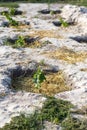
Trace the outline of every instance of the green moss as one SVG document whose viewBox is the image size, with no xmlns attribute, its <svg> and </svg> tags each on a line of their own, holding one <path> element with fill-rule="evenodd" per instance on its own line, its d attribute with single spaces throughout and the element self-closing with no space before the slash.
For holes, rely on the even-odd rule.
<svg viewBox="0 0 87 130">
<path fill-rule="evenodd" d="M 63 120 L 67 117 L 70 109 L 72 105 L 68 102 L 67 101 L 59 100 L 53 97 L 48 97 L 48 98 L 44 104 L 44 105 L 41 111 L 37 112 L 34 112 L 36 113 L 29 115 L 31 116 L 26 116 L 23 114 L 22 114 L 19 116 L 12 118 L 11 122 L 8 124 L 7 124 L 2 128 L 0 130 L 42 130 L 44 126 L 44 121 L 50 121 L 57 124 Z"/>
<path fill-rule="evenodd" d="M 48 120 L 49 121 L 57 124 L 61 122 L 67 117 L 70 112 L 70 108 L 73 106 L 67 101 L 65 101 L 58 99 L 57 99 L 53 97 L 48 97 L 48 99 L 44 104 L 43 108 L 41 112 L 42 114 L 43 120 Z"/>
<path fill-rule="evenodd" d="M 82 121 L 76 118 L 72 117 L 71 116 L 70 110 L 73 106 L 68 101 L 64 101 L 59 99 L 57 99 L 53 97 L 48 97 L 44 104 L 42 109 L 40 110 L 42 111 L 35 111 L 35 113 L 27 116 L 24 114 L 20 114 L 22 115 L 12 118 L 12 119 L 10 123 L 5 125 L 2 129 L 1 127 L 0 130 L 42 130 L 45 126 L 44 121 L 48 121 L 56 124 L 60 124 L 62 126 L 62 130 L 87 130 L 87 121 L 86 119 Z"/>
<path fill-rule="evenodd" d="M 65 119 L 62 123 L 63 130 L 87 130 L 87 120 L 83 120 L 83 121 L 76 118 L 70 116 L 69 118 Z"/>
<path fill-rule="evenodd" d="M 42 120 L 39 115 L 38 113 L 34 113 L 34 114 L 29 115 L 31 116 L 26 116 L 23 114 L 22 114 L 19 116 L 12 118 L 11 122 L 9 123 L 11 124 L 7 124 L 2 128 L 0 130 L 41 130 L 43 127 Z"/>
</svg>

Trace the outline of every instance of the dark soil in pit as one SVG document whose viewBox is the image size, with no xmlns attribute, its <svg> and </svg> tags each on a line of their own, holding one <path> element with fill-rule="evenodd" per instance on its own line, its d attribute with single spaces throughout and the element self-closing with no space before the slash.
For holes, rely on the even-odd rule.
<svg viewBox="0 0 87 130">
<path fill-rule="evenodd" d="M 8 38 L 5 42 L 4 40 L 4 45 L 11 46 L 14 48 L 25 47 L 36 48 L 40 48 L 46 46 L 48 44 L 53 44 L 51 42 L 47 40 L 48 41 L 41 42 L 39 39 L 39 37 L 34 36 L 36 37 L 28 36 L 23 37 L 25 36 L 19 36 L 19 39 L 18 37 L 11 39 L 13 38 Z"/>
<path fill-rule="evenodd" d="M 50 10 L 48 9 L 44 9 L 37 12 L 44 14 L 49 14 L 50 12 Z"/>
<path fill-rule="evenodd" d="M 47 80 L 43 80 L 45 81 L 41 83 L 41 87 L 39 88 L 35 88 L 35 85 L 33 81 L 33 76 L 35 72 L 33 72 L 29 75 L 25 76 L 22 75 L 18 77 L 13 77 L 12 82 L 12 89 L 17 91 L 19 90 L 23 90 L 29 92 L 40 93 L 44 95 L 52 96 L 57 93 L 64 91 L 66 91 L 70 89 L 66 82 L 66 80 L 64 75 L 62 71 L 54 72 L 56 73 L 52 72 L 46 71 L 48 72 L 44 72 L 46 79 Z"/>
<path fill-rule="evenodd" d="M 31 47 L 36 44 L 37 44 L 37 41 L 39 45 L 38 38 L 34 37 L 36 38 L 28 36 L 23 37 L 25 36 L 20 36 L 18 37 L 11 39 L 13 38 L 8 38 L 5 42 L 4 40 L 4 45 L 11 46 L 14 48 L 23 47 Z"/>
<path fill-rule="evenodd" d="M 20 10 L 15 9 L 13 15 L 22 15 L 24 13 Z M 1 12 L 0 13 L 2 16 L 4 12 L 6 14 L 10 13 L 12 15 L 11 11 L 3 11 Z"/>
<path fill-rule="evenodd" d="M 61 22 L 59 21 L 54 21 L 52 22 L 55 26 L 59 26 L 57 27 L 61 26 Z"/>
<path fill-rule="evenodd" d="M 87 36 L 85 35 L 86 36 L 82 36 L 70 37 L 70 38 L 80 43 L 87 43 Z"/>
<path fill-rule="evenodd" d="M 55 21 L 51 22 L 54 23 L 52 24 L 58 27 L 62 26 L 64 25 L 60 22 L 62 21 Z M 69 22 L 65 22 L 69 25 L 67 26 L 72 26 L 76 25 L 76 23 L 68 21 Z"/>
<path fill-rule="evenodd" d="M 61 12 L 61 10 L 52 10 L 48 9 L 45 9 L 38 11 L 39 13 L 44 14 L 51 14 L 49 13 L 56 14 L 60 14 Z"/>
</svg>

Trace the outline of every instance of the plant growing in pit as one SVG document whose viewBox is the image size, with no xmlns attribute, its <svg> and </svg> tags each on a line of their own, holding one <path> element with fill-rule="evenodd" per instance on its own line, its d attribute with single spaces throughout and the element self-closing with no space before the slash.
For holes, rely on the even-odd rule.
<svg viewBox="0 0 87 130">
<path fill-rule="evenodd" d="M 17 41 L 15 43 L 15 47 L 24 47 L 25 45 L 25 41 L 23 36 L 19 36 Z"/>
<path fill-rule="evenodd" d="M 7 19 L 8 20 L 10 25 L 13 26 L 18 26 L 18 22 L 11 17 L 9 13 L 3 13 L 3 14 Z"/>
<path fill-rule="evenodd" d="M 9 10 L 9 14 L 12 15 L 14 15 L 16 10 L 15 8 L 10 8 Z"/>
<path fill-rule="evenodd" d="M 44 74 L 43 70 L 42 70 L 38 67 L 37 71 L 36 72 L 33 77 L 33 82 L 34 80 L 35 86 L 36 88 L 40 88 L 41 87 L 41 83 L 45 80 L 46 80 L 45 74 Z"/>
<path fill-rule="evenodd" d="M 54 11 L 50 11 L 50 14 L 53 15 L 54 15 Z"/>
<path fill-rule="evenodd" d="M 24 47 L 25 45 L 25 40 L 23 36 L 19 36 L 17 40 L 11 41 L 10 41 L 7 39 L 4 43 L 4 45 L 11 46 L 14 48 Z"/>
<path fill-rule="evenodd" d="M 60 19 L 61 25 L 64 27 L 68 27 L 69 26 L 68 23 L 61 18 Z"/>
</svg>

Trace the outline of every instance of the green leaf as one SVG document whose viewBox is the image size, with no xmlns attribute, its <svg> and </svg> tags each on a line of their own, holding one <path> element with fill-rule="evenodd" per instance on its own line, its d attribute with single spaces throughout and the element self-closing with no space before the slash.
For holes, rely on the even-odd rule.
<svg viewBox="0 0 87 130">
<path fill-rule="evenodd" d="M 45 79 L 46 81 L 46 78 L 43 72 L 39 67 L 33 77 L 33 80 L 35 84 L 35 87 L 39 88 L 40 86 L 41 88 L 41 84 Z"/>
</svg>

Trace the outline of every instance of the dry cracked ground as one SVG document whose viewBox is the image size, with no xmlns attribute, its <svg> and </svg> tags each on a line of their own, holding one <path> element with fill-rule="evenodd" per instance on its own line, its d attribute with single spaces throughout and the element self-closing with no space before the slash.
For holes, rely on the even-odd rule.
<svg viewBox="0 0 87 130">
<path fill-rule="evenodd" d="M 33 113 L 35 109 L 39 109 L 42 107 L 43 103 L 46 99 L 43 95 L 43 93 L 52 94 L 57 98 L 61 98 L 61 99 L 70 101 L 77 108 L 83 110 L 83 109 L 87 110 L 87 8 L 69 5 L 52 4 L 50 8 L 52 10 L 46 14 L 43 10 L 47 8 L 47 4 L 32 4 L 20 4 L 18 10 L 22 10 L 20 11 L 24 12 L 20 15 L 13 16 L 14 19 L 21 23 L 19 27 L 8 26 L 8 22 L 4 15 L 0 15 L 0 127 L 4 126 L 6 122 L 10 122 L 11 118 L 17 115 L 21 112 Z M 27 92 L 22 90 L 16 91 L 12 89 L 12 81 L 15 76 L 21 75 L 25 72 L 29 73 L 37 69 L 38 64 L 42 64 L 41 66 L 44 70 L 58 73 L 54 73 L 47 77 L 48 81 L 45 87 L 44 82 L 40 91 L 42 94 L 38 93 L 38 91 L 32 92 L 32 90 Z M 24 47 L 13 48 L 12 46 L 4 44 L 9 40 L 13 46 L 14 42 L 19 36 L 28 37 L 24 39 L 30 43 Z M 68 23 L 68 27 L 64 27 L 60 22 L 61 18 Z M 53 127 L 52 125 L 46 128 L 50 129 L 61 129 L 53 125 Z M 8 8 L 4 8 L 0 7 L 0 12 L 4 11 L 8 11 Z M 78 117 L 84 117 L 80 114 L 74 115 Z M 29 84 L 32 81 L 28 81 Z M 57 89 L 58 86 L 60 90 Z M 50 84 L 49 86 L 49 82 L 51 82 Z"/>
</svg>

